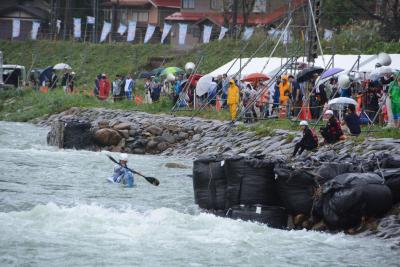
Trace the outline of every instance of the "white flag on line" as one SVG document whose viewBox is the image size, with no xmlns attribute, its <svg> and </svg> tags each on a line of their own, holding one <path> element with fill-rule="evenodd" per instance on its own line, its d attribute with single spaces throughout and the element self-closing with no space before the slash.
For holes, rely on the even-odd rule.
<svg viewBox="0 0 400 267">
<path fill-rule="evenodd" d="M 283 41 L 282 39 L 283 44 L 287 44 L 292 42 L 292 32 L 288 30 L 286 30 L 283 34 Z"/>
<path fill-rule="evenodd" d="M 36 40 L 37 39 L 38 31 L 40 26 L 40 22 L 38 22 L 34 21 L 33 23 L 32 21 L 32 25 L 31 38 L 32 40 Z"/>
<path fill-rule="evenodd" d="M 111 23 L 104 21 L 104 22 L 101 35 L 100 39 L 100 43 L 104 41 L 111 30 Z"/>
<path fill-rule="evenodd" d="M 254 31 L 254 28 L 252 27 L 245 27 L 245 30 L 243 34 L 243 40 L 249 40 L 251 37 Z"/>
<path fill-rule="evenodd" d="M 74 38 L 80 38 L 81 36 L 81 18 L 73 18 L 74 28 Z"/>
<path fill-rule="evenodd" d="M 135 37 L 135 34 L 137 22 L 135 21 L 130 21 L 128 25 L 127 43 L 128 42 L 134 41 Z"/>
<path fill-rule="evenodd" d="M 121 35 L 124 35 L 127 29 L 127 26 L 121 23 L 120 24 L 117 32 Z"/>
<path fill-rule="evenodd" d="M 95 17 L 89 16 L 87 16 L 87 24 L 95 24 Z"/>
<path fill-rule="evenodd" d="M 164 25 L 161 41 L 161 43 L 162 45 L 165 39 L 168 35 L 172 27 L 172 25 L 167 23 L 164 23 Z"/>
<path fill-rule="evenodd" d="M 333 37 L 333 31 L 328 29 L 324 29 L 324 39 L 328 41 L 332 39 Z"/>
<path fill-rule="evenodd" d="M 205 25 L 203 31 L 203 43 L 209 43 L 212 31 L 212 26 L 209 26 Z"/>
<path fill-rule="evenodd" d="M 222 40 L 223 39 L 225 35 L 228 30 L 228 28 L 222 26 L 220 32 L 218 39 L 218 40 Z"/>
<path fill-rule="evenodd" d="M 12 38 L 16 38 L 19 37 L 20 33 L 20 19 L 13 19 L 12 28 Z"/>
<path fill-rule="evenodd" d="M 155 26 L 154 25 L 148 24 L 144 40 L 144 43 L 147 43 L 151 38 L 152 37 L 155 30 Z"/>
<path fill-rule="evenodd" d="M 61 20 L 57 20 L 56 22 L 57 34 L 60 32 L 61 26 Z"/>
<path fill-rule="evenodd" d="M 179 23 L 179 45 L 184 45 L 185 43 L 186 36 L 187 32 L 187 26 L 189 25 L 185 24 Z"/>
</svg>

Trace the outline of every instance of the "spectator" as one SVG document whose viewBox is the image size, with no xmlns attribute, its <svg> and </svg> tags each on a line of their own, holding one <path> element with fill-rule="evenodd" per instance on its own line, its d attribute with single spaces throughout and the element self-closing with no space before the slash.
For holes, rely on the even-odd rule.
<svg viewBox="0 0 400 267">
<path fill-rule="evenodd" d="M 395 73 L 395 78 L 389 85 L 389 96 L 391 101 L 391 105 L 393 117 L 394 125 L 396 128 L 400 127 L 400 72 Z"/>
<path fill-rule="evenodd" d="M 335 143 L 344 138 L 343 132 L 340 125 L 338 121 L 334 115 L 332 110 L 327 110 L 324 114 L 328 117 L 328 121 L 325 127 L 321 127 L 320 130 L 321 135 L 324 137 L 324 143 L 327 144 L 331 144 Z"/>
<path fill-rule="evenodd" d="M 300 122 L 300 127 L 301 127 L 303 131 L 303 135 L 301 140 L 297 143 L 296 143 L 294 151 L 292 157 L 296 156 L 296 155 L 298 151 L 300 156 L 304 150 L 311 150 L 315 149 L 318 145 L 318 139 L 314 132 L 308 126 L 308 122 L 304 120 Z"/>
<path fill-rule="evenodd" d="M 297 116 L 300 111 L 302 104 L 302 95 L 300 85 L 295 79 L 293 75 L 289 75 L 289 82 L 291 83 L 292 91 L 291 97 L 293 105 L 293 108 L 292 108 L 294 116 Z"/>
<path fill-rule="evenodd" d="M 235 121 L 237 113 L 237 109 L 239 101 L 239 89 L 236 85 L 234 80 L 232 79 L 229 83 L 229 87 L 227 93 L 227 104 L 229 107 L 230 112 L 231 116 L 231 122 L 233 123 Z"/>
<path fill-rule="evenodd" d="M 257 87 L 256 91 L 258 91 L 259 95 L 259 97 L 257 101 L 256 102 L 256 107 L 258 107 L 260 111 L 260 118 L 262 118 L 266 117 L 268 113 L 267 110 L 267 105 L 269 97 L 267 86 L 262 83 L 259 83 L 261 84 Z"/>
<path fill-rule="evenodd" d="M 161 92 L 161 86 L 160 79 L 157 77 L 156 77 L 152 80 L 151 87 L 151 97 L 153 102 L 157 102 L 159 100 Z M 178 96 L 179 98 L 179 95 Z"/>
<path fill-rule="evenodd" d="M 101 81 L 100 79 L 99 85 L 100 91 L 99 89 L 99 94 L 98 98 L 101 100 L 105 100 L 109 97 L 111 88 L 110 82 L 106 75 L 107 74 L 102 74 Z"/>
<path fill-rule="evenodd" d="M 130 74 L 129 74 L 126 80 L 125 79 L 125 84 L 124 89 L 125 95 L 127 98 L 127 99 L 131 101 L 132 99 L 132 95 L 134 84 L 134 82 Z"/>
<path fill-rule="evenodd" d="M 226 107 L 227 105 L 227 95 L 230 82 L 228 77 L 227 74 L 223 74 L 222 87 L 222 103 L 223 107 Z"/>
<path fill-rule="evenodd" d="M 50 83 L 50 89 L 55 89 L 57 86 L 58 77 L 54 71 L 53 69 L 51 76 Z"/>
<path fill-rule="evenodd" d="M 145 92 L 145 96 L 144 103 L 150 104 L 152 103 L 151 92 L 151 79 L 147 78 L 145 83 L 144 86 Z M 163 88 L 165 87 L 165 83 L 164 82 L 164 86 Z"/>
<path fill-rule="evenodd" d="M 121 77 L 120 75 L 116 75 L 116 77 L 114 81 L 112 83 L 112 89 L 113 101 L 116 102 L 121 100 L 120 96 L 121 92 L 121 86 L 122 82 Z"/>
<path fill-rule="evenodd" d="M 361 133 L 360 122 L 360 117 L 356 114 L 356 110 L 354 105 L 349 105 L 347 112 L 347 113 L 344 118 L 344 121 L 342 122 L 342 126 L 347 126 L 345 129 L 347 128 L 348 132 L 352 135 L 357 136 Z"/>
<path fill-rule="evenodd" d="M 98 96 L 99 95 L 100 87 L 101 74 L 98 74 L 94 82 L 95 84 L 94 92 L 95 96 Z"/>
<path fill-rule="evenodd" d="M 279 108 L 280 93 L 280 89 L 281 79 L 279 76 L 276 81 L 276 83 L 274 87 L 273 102 L 273 107 L 270 115 L 272 115 L 275 110 L 276 113 Z"/>
</svg>

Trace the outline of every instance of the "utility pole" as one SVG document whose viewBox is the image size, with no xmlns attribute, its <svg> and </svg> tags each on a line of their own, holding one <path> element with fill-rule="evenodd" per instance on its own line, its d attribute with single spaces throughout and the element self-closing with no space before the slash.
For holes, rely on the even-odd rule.
<svg viewBox="0 0 400 267">
<path fill-rule="evenodd" d="M 317 34 L 318 34 L 317 30 L 320 23 L 321 9 L 321 0 L 311 0 L 312 13 L 309 7 L 308 12 L 308 24 L 307 28 L 308 32 L 308 43 L 307 60 L 310 64 L 310 62 L 314 62 L 315 60 L 318 56 L 318 39 Z M 314 28 L 314 24 L 315 22 L 316 29 Z"/>
<path fill-rule="evenodd" d="M 238 7 L 238 0 L 233 0 L 232 15 L 233 19 L 232 20 L 232 24 L 233 36 L 236 40 L 237 36 L 237 23 Z"/>
</svg>

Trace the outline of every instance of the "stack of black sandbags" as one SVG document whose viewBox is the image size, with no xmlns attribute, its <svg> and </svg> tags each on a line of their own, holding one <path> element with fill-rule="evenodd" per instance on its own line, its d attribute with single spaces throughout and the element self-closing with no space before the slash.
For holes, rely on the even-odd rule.
<svg viewBox="0 0 400 267">
<path fill-rule="evenodd" d="M 247 205 L 252 205 L 256 204 L 272 206 L 279 206 L 281 202 L 277 193 L 276 188 L 274 169 L 274 162 L 268 160 L 264 160 L 252 158 L 244 158 L 239 157 L 235 158 L 230 158 L 225 160 L 224 164 L 227 181 L 227 200 L 226 207 L 230 208 L 234 206 L 242 204 Z"/>
<path fill-rule="evenodd" d="M 373 173 L 348 173 L 340 175 L 325 183 L 322 190 L 322 194 L 315 206 L 315 213 L 322 218 L 327 225 L 332 229 L 347 229 L 357 226 L 361 221 L 362 217 L 379 217 L 385 214 L 393 205 L 391 190 L 384 184 L 384 180 L 378 175 Z"/>
<path fill-rule="evenodd" d="M 283 205 L 291 215 L 295 216 L 301 214 L 308 216 L 310 216 L 313 204 L 314 196 L 314 192 L 318 185 L 313 174 L 305 170 L 298 169 L 294 169 L 289 166 L 284 165 L 280 165 L 275 167 L 275 172 L 277 177 L 276 181 L 277 185 L 277 190 L 282 201 Z"/>
<path fill-rule="evenodd" d="M 221 159 L 214 157 L 208 157 L 204 158 L 201 158 L 194 161 L 193 174 L 193 183 L 195 203 L 199 205 L 200 208 L 210 210 L 225 210 L 226 194 L 226 178 L 224 168 L 221 163 Z"/>
<path fill-rule="evenodd" d="M 277 206 L 253 205 L 239 205 L 233 207 L 228 210 L 227 215 L 228 216 L 233 219 L 240 219 L 246 221 L 261 222 L 259 223 L 267 224 L 269 227 L 281 229 L 286 229 L 288 221 L 288 216 L 285 209 L 283 207 Z"/>
</svg>

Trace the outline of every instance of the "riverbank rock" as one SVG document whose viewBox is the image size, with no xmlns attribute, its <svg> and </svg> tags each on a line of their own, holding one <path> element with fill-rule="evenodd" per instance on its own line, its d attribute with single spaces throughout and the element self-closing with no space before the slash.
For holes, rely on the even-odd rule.
<svg viewBox="0 0 400 267">
<path fill-rule="evenodd" d="M 118 145 L 122 138 L 120 134 L 115 130 L 107 128 L 103 128 L 105 129 L 99 129 L 99 130 L 95 132 L 94 137 L 95 141 L 102 145 L 107 146 L 114 145 Z"/>
</svg>

